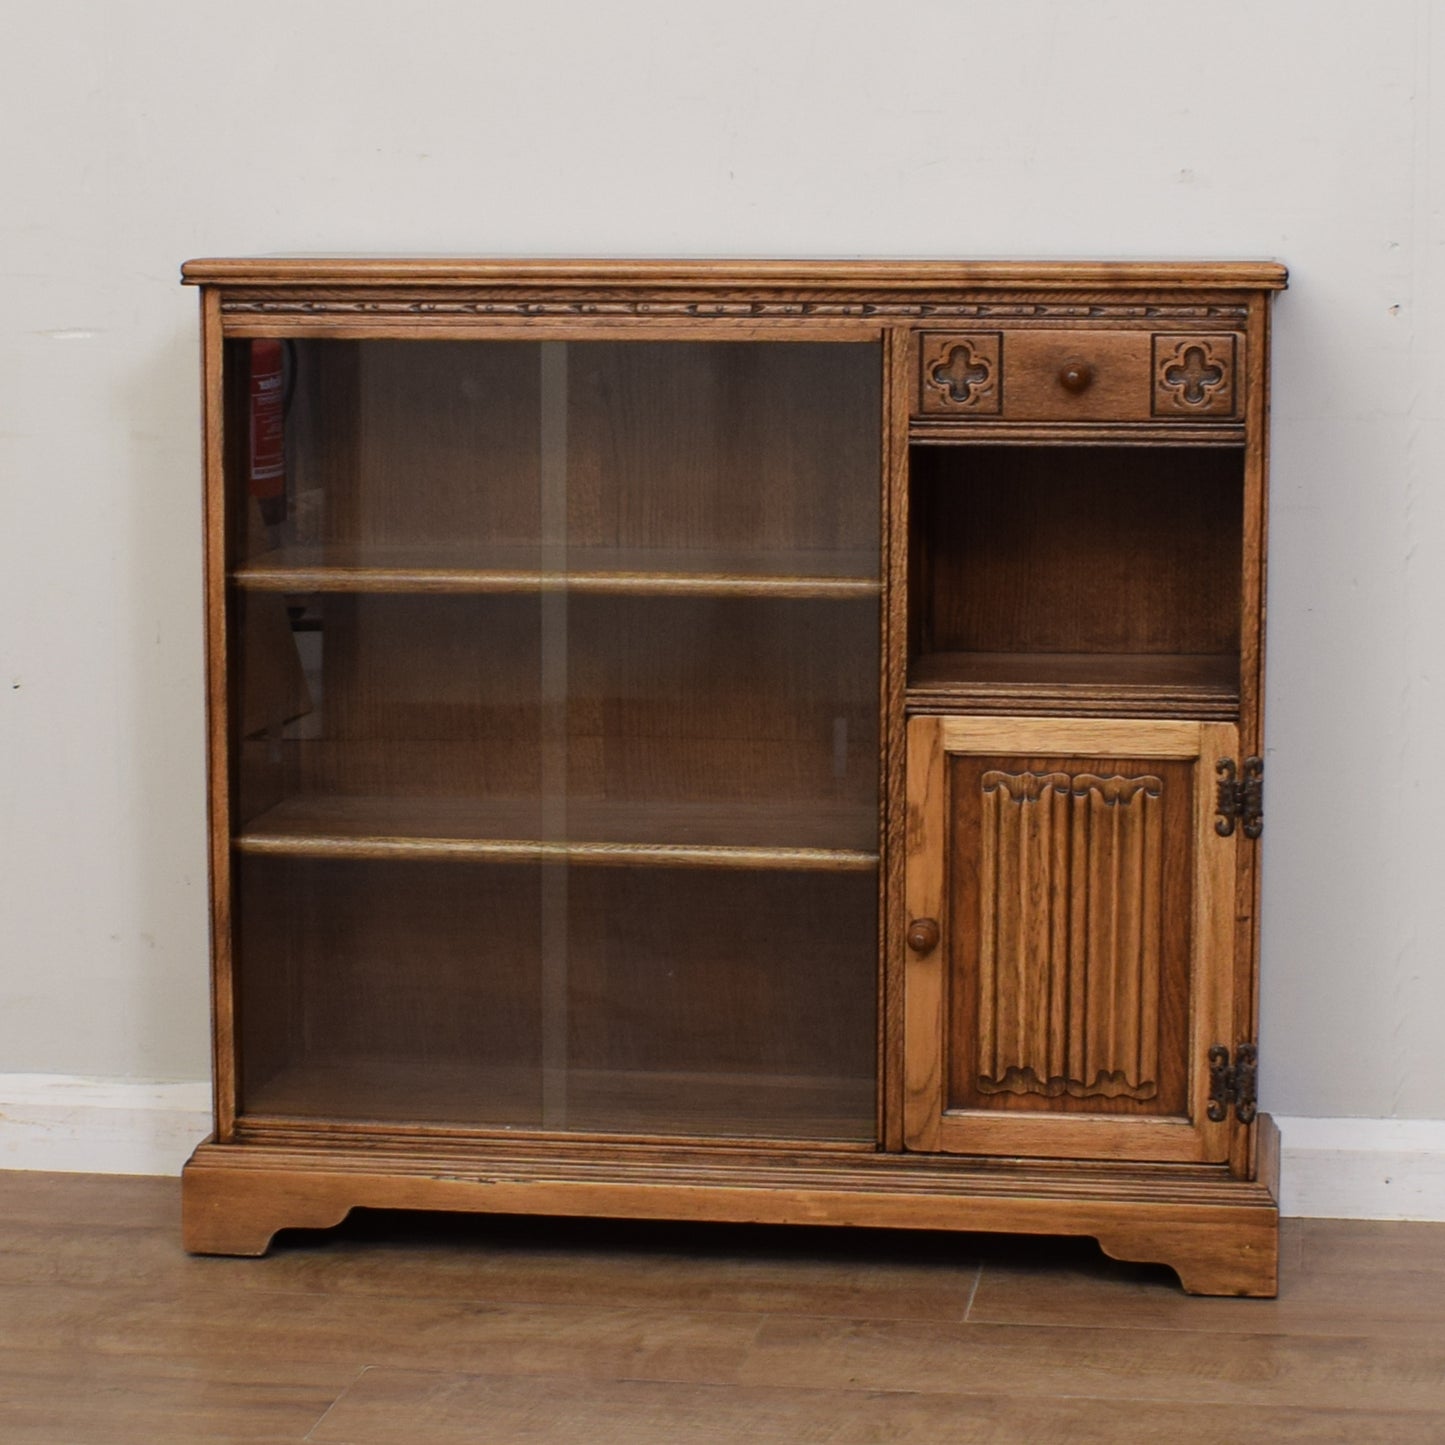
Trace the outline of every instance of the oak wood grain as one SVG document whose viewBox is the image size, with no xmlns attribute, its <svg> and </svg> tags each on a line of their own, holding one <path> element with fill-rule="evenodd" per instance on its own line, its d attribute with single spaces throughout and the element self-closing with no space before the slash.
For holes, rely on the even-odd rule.
<svg viewBox="0 0 1445 1445">
<path fill-rule="evenodd" d="M 946 895 L 941 869 L 917 864 L 921 856 L 930 864 L 937 861 L 946 803 L 944 747 L 940 720 L 914 717 L 908 724 L 906 847 L 905 859 L 916 860 L 905 871 L 905 910 L 911 932 L 913 920 L 929 920 L 937 926 L 927 932 L 933 947 L 904 953 L 903 986 L 904 1141 L 909 1149 L 933 1153 L 940 1147 L 940 1099 L 944 1086 L 946 961 L 952 940 L 953 919 L 945 909 Z"/>
<path fill-rule="evenodd" d="M 1249 317 L 1250 357 L 1249 438 L 1245 457 L 1244 528 L 1241 565 L 1240 744 L 1245 755 L 1266 756 L 1263 712 L 1266 606 L 1266 562 L 1269 506 L 1268 469 L 1269 368 L 1267 362 L 1271 315 L 1266 305 L 1251 304 Z M 1242 1040 L 1259 1037 L 1259 910 L 1262 880 L 1258 848 L 1239 851 L 1235 941 L 1236 983 L 1235 1037 Z M 1233 1164 L 1237 1172 L 1246 1173 L 1255 1167 L 1250 1139 L 1237 1140 Z"/>
<path fill-rule="evenodd" d="M 1103 757 L 1114 754 L 1142 759 L 1192 759 L 1198 757 L 1202 730 L 1199 724 L 1184 721 L 1162 720 L 1152 722 L 1081 718 L 1046 720 L 1028 718 L 985 718 L 949 717 L 940 721 L 943 748 L 952 751 L 988 752 L 1036 755 L 1051 752 Z"/>
</svg>

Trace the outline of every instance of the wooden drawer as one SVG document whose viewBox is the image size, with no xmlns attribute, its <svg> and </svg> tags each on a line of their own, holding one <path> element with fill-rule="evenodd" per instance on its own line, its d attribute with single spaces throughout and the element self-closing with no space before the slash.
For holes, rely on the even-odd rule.
<svg viewBox="0 0 1445 1445">
<path fill-rule="evenodd" d="M 1241 414 L 1243 336 L 1235 332 L 1191 333 L 1133 330 L 1019 328 L 960 332 L 923 332 L 920 337 L 917 414 L 926 418 L 1032 422 L 1156 422 L 1172 420 L 1237 421 Z"/>
</svg>

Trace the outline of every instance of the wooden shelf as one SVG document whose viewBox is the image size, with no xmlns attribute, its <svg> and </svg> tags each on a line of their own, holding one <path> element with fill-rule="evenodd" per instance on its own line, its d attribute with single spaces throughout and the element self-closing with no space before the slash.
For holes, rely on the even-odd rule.
<svg viewBox="0 0 1445 1445">
<path fill-rule="evenodd" d="M 493 1066 L 433 1059 L 353 1058 L 291 1065 L 246 1091 L 245 1118 L 344 1120 L 361 1127 L 368 1123 L 468 1127 L 485 1130 L 557 1130 L 647 1136 L 866 1141 L 874 1138 L 875 1093 L 872 1079 L 712 1072 L 558 1069 Z M 553 1117 L 543 1118 L 543 1094 L 550 1100 Z"/>
<path fill-rule="evenodd" d="M 1235 716 L 1238 710 L 1238 658 L 1231 654 L 1171 654 L 968 652 L 940 652 L 921 655 L 910 663 L 907 698 L 910 706 L 921 708 L 945 706 L 973 711 L 1044 710 L 1095 710 L 1128 715 L 1184 714 L 1190 716 Z"/>
<path fill-rule="evenodd" d="M 250 559 L 232 571 L 233 582 L 249 590 L 295 593 L 347 592 L 514 593 L 560 591 L 581 594 L 755 596 L 785 598 L 859 598 L 879 595 L 879 559 L 876 550 L 779 550 L 566 548 L 563 566 L 544 566 L 543 550 L 538 546 L 461 547 L 442 545 L 327 544 L 315 546 L 284 546 Z"/>
<path fill-rule="evenodd" d="M 241 853 L 336 858 L 474 859 L 501 862 L 564 861 L 595 866 L 636 866 L 834 871 L 869 871 L 877 865 L 877 815 L 871 808 L 822 803 L 701 803 L 568 800 L 563 823 L 549 831 L 565 831 L 565 838 L 544 836 L 539 800 L 366 797 L 305 795 L 288 799 L 248 822 L 235 838 Z"/>
</svg>

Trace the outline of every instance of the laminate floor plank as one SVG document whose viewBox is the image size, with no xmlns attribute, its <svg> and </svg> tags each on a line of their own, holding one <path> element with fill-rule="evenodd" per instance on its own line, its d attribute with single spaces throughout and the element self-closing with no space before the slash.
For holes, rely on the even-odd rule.
<svg viewBox="0 0 1445 1445">
<path fill-rule="evenodd" d="M 1367 1272 L 1413 1275 L 1425 1270 L 1445 1275 L 1445 1223 L 1326 1219 L 1299 1220 L 1304 1265 L 1312 1273 Z"/>
<path fill-rule="evenodd" d="M 1075 1445 L 1151 1445 L 1176 1437 L 1194 1442 L 1233 1442 L 1253 1438 L 1289 1445 L 1357 1445 L 1364 1440 L 1416 1445 L 1439 1445 L 1440 1420 L 1430 1415 L 1287 1409 L 1225 1404 L 1185 1405 L 1087 1399 L 1034 1400 L 983 1393 L 966 1395 L 823 1389 L 745 1388 L 629 1381 L 555 1383 L 501 1375 L 462 1375 L 377 1369 L 364 1372 L 309 1437 L 317 1445 L 394 1445 L 400 1441 L 425 1440 L 430 1445 L 736 1445 L 744 1440 L 751 1445 L 937 1445 L 960 1440 L 975 1445 L 1016 1445 L 1066 1441 Z"/>
<path fill-rule="evenodd" d="M 1352 1336 L 1240 1334 L 1173 1329 L 1116 1329 L 1110 1327 L 815 1321 L 771 1317 L 760 1331 L 739 1376 L 739 1384 L 846 1390 L 958 1391 L 966 1380 L 993 1394 L 1208 1404 L 1219 1402 L 1337 1410 L 1439 1411 L 1445 1439 L 1445 1334 L 1417 1340 Z"/>
<path fill-rule="evenodd" d="M 91 1441 L 112 1445 L 194 1445 L 198 1441 L 254 1445 L 297 1444 L 305 1439 L 360 1372 L 348 1366 L 310 1373 L 309 1378 L 277 1379 L 278 1371 L 256 1351 L 244 1359 L 200 1364 L 165 1358 L 110 1357 L 90 1352 L 6 1348 L 0 1355 L 0 1438 L 8 1445 L 80 1445 Z"/>
<path fill-rule="evenodd" d="M 288 1294 L 213 1290 L 159 1291 L 141 1297 L 124 1289 L 37 1286 L 8 1288 L 0 1324 L 0 1350 L 22 1347 L 182 1361 L 204 1370 L 223 1360 L 254 1358 L 259 1346 L 281 1382 L 310 1379 L 318 1366 L 385 1364 L 467 1370 L 484 1363 L 502 1372 L 600 1378 L 609 1377 L 727 1382 L 733 1379 L 764 1316 L 732 1313 L 495 1304 L 467 1301 Z"/>
<path fill-rule="evenodd" d="M 506 1445 L 712 1445 L 1009 1442 L 1281 1441 L 1445 1442 L 1445 1226 L 1321 1220 L 1287 1222 L 1282 1236 L 1283 1292 L 1279 1301 L 1190 1299 L 1167 1269 L 1111 1262 L 1091 1241 L 359 1212 L 338 1231 L 286 1234 L 265 1260 L 190 1258 L 180 1249 L 177 1181 L 0 1173 L 0 1441 L 5 1445 L 191 1445 L 195 1442 L 355 1445 L 506 1441 Z"/>
<path fill-rule="evenodd" d="M 180 1191 L 177 1179 L 151 1176 L 97 1175 L 0 1169 L 0 1224 L 6 1229 L 15 1224 L 29 1222 L 49 1226 L 96 1225 L 119 1229 L 137 1226 L 145 1228 L 168 1227 L 180 1230 Z"/>
</svg>

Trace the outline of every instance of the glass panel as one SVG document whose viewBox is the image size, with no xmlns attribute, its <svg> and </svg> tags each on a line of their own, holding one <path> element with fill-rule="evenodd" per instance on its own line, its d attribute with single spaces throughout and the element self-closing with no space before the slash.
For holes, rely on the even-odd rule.
<svg viewBox="0 0 1445 1445">
<path fill-rule="evenodd" d="M 585 571 L 599 549 L 619 549 L 624 560 L 652 570 L 667 570 L 674 552 L 686 570 L 747 577 L 781 575 L 879 577 L 880 366 L 877 347 L 856 345 L 587 343 L 552 347 L 554 368 L 543 375 L 557 419 L 556 394 L 565 387 L 567 482 L 565 514 L 569 569 Z"/>
<path fill-rule="evenodd" d="M 535 343 L 298 341 L 228 342 L 230 472 L 233 479 L 233 561 L 248 564 L 273 583 L 285 569 L 402 572 L 451 568 L 536 568 L 539 537 L 538 444 L 540 377 Z M 279 394 L 281 415 L 274 416 L 267 388 Z M 391 585 L 408 585 L 405 577 L 392 576 Z"/>
<path fill-rule="evenodd" d="M 549 951 L 549 965 L 566 977 L 556 996 L 566 1011 L 567 1077 L 548 1099 L 557 1128 L 866 1139 L 873 1137 L 874 981 L 876 963 L 877 743 L 876 669 L 858 662 L 858 643 L 871 647 L 878 623 L 876 600 L 577 597 L 569 608 L 565 795 L 556 804 L 555 825 L 573 842 L 606 834 L 674 855 L 625 872 L 574 864 L 546 898 L 569 916 Z"/>
<path fill-rule="evenodd" d="M 776 871 L 614 870 L 572 868 L 569 891 L 567 1128 L 614 1132 L 869 1140 L 874 1137 L 874 1032 L 875 882 L 871 874 Z"/>
<path fill-rule="evenodd" d="M 543 897 L 568 923 L 547 932 L 555 1030 L 546 1114 L 555 1127 L 639 1133 L 870 1139 L 874 1136 L 880 415 L 879 354 L 871 345 L 594 344 L 543 347 L 543 549 L 566 569 L 567 600 L 543 615 L 543 673 L 566 698 L 543 783 L 549 817 L 561 837 L 592 838 L 602 817 L 613 835 L 668 850 L 677 865 L 613 870 L 573 863 Z"/>
<path fill-rule="evenodd" d="M 240 635 L 238 824 L 247 832 L 304 831 L 308 821 L 329 834 L 460 837 L 464 818 L 482 819 L 488 808 L 509 810 L 509 831 L 523 837 L 540 837 L 540 697 L 537 666 L 540 615 L 537 597 L 371 593 L 280 594 L 241 592 L 234 607 Z"/>
<path fill-rule="evenodd" d="M 242 1109 L 247 1114 L 504 1127 L 536 1126 L 541 1117 L 538 866 L 243 855 L 236 893 L 238 963 L 243 984 L 239 1010 Z"/>
<path fill-rule="evenodd" d="M 656 1134 L 872 1139 L 877 890 L 880 362 L 876 345 L 328 342 L 229 343 L 233 719 L 244 1109 L 250 1112 Z M 502 1033 L 482 1015 L 494 987 Z"/>
</svg>

